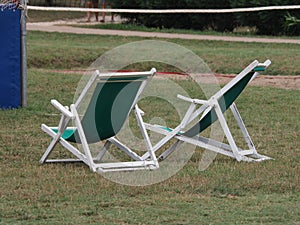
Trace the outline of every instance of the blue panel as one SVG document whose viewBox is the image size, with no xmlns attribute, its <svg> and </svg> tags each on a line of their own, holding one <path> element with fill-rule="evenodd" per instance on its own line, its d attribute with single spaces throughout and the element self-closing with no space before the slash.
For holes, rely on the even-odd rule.
<svg viewBox="0 0 300 225">
<path fill-rule="evenodd" d="M 21 98 L 22 94 L 21 81 L 21 41 L 20 20 L 21 14 L 20 10 L 3 9 L 5 10 L 0 10 L 0 108 L 16 108 L 21 106 Z"/>
</svg>

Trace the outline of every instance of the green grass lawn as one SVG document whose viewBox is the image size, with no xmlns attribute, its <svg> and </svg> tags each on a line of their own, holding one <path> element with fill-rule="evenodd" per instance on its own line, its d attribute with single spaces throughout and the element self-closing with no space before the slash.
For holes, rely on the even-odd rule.
<svg viewBox="0 0 300 225">
<path fill-rule="evenodd" d="M 173 40 L 161 39 L 164 41 L 169 41 L 185 47 L 195 53 L 206 62 L 213 72 L 229 74 L 240 72 L 241 68 L 247 65 L 255 59 L 263 61 L 270 57 L 272 64 L 268 69 L 267 74 L 272 75 L 300 75 L 300 68 L 298 63 L 294 63 L 300 61 L 300 46 L 296 44 L 278 44 L 227 42 L 217 41 L 205 41 L 189 40 L 171 39 Z M 76 69 L 81 68 L 85 69 L 101 55 L 106 52 L 120 45 L 136 41 L 145 40 L 152 40 L 148 38 L 108 36 L 64 34 L 36 32 L 30 32 L 27 37 L 28 49 L 28 68 L 35 68 Z"/>
<path fill-rule="evenodd" d="M 289 90 L 267 87 L 248 87 L 236 101 L 240 111 L 259 152 L 276 159 L 260 163 L 240 163 L 223 156 L 218 156 L 210 167 L 201 173 L 198 169 L 198 163 L 203 153 L 203 149 L 198 149 L 186 166 L 171 178 L 160 183 L 142 187 L 126 186 L 111 182 L 98 174 L 91 172 L 88 167 L 82 164 L 52 164 L 40 165 L 38 161 L 50 140 L 40 129 L 40 123 L 56 125 L 60 116 L 51 115 L 58 112 L 50 104 L 50 99 L 55 98 L 67 106 L 72 102 L 74 93 L 81 75 L 52 72 L 47 69 L 84 69 L 100 55 L 118 45 L 143 39 L 137 38 L 62 34 L 52 33 L 28 32 L 28 108 L 0 111 L 0 224 L 185 224 L 300 224 L 299 191 L 300 187 L 299 180 L 300 169 L 299 164 L 300 151 L 299 134 L 300 125 L 299 121 L 300 101 L 299 90 Z M 174 42 L 189 48 L 204 59 L 215 73 L 236 73 L 257 57 L 260 61 L 270 58 L 273 63 L 266 74 L 299 75 L 299 46 L 286 44 L 261 44 L 174 40 Z M 183 86 L 190 85 L 185 81 L 176 81 Z M 197 96 L 195 89 L 191 89 L 191 94 Z M 63 149 L 57 146 L 56 151 Z"/>
</svg>

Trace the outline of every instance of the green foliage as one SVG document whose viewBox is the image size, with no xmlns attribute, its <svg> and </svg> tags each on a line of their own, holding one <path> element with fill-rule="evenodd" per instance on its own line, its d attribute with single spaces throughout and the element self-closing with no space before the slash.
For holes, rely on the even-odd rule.
<svg viewBox="0 0 300 225">
<path fill-rule="evenodd" d="M 220 14 L 152 14 L 122 14 L 122 16 L 129 19 L 129 22 L 131 22 L 144 25 L 148 27 L 169 28 L 179 28 L 204 30 L 205 29 L 211 29 L 219 31 L 232 31 L 234 27 L 234 21 L 233 14 L 229 14 L 225 17 Z M 148 1 L 136 0 L 127 0 L 123 1 L 117 0 L 112 0 L 114 3 L 114 7 L 118 8 L 141 9 L 188 9 L 192 8 L 194 9 L 217 8 L 230 8 L 230 1 L 226 0 L 221 2 L 217 0 L 212 1 L 210 0 L 184 0 L 180 1 L 172 0 L 163 0 L 165 1 L 157 0 Z"/>
<path fill-rule="evenodd" d="M 222 14 L 193 14 L 188 16 L 191 18 L 192 29 L 205 30 L 213 30 L 222 32 L 227 31 L 232 31 L 235 27 L 236 24 L 233 13 L 227 13 L 226 15 Z M 230 1 L 230 0 L 221 1 L 215 0 L 199 0 L 201 1 L 193 0 L 186 0 L 189 7 L 189 8 L 202 9 L 218 9 L 231 8 Z"/>
<path fill-rule="evenodd" d="M 133 14 L 122 14 L 122 16 L 129 19 L 129 22 L 144 25 L 148 27 L 189 29 L 204 30 L 210 29 L 223 32 L 226 31 L 231 31 L 238 26 L 246 26 L 257 27 L 257 34 L 274 35 L 300 35 L 300 25 L 286 26 L 285 19 L 288 12 L 295 17 L 300 17 L 300 10 L 270 10 L 268 11 L 235 13 L 217 14 Z M 237 8 L 267 6 L 296 5 L 300 5 L 300 0 L 254 0 L 250 1 L 246 0 L 227 0 L 223 1 L 213 0 L 184 0 L 180 1 L 170 0 L 154 0 L 150 1 L 136 0 L 112 0 L 115 8 L 146 9 L 212 9 Z"/>
<path fill-rule="evenodd" d="M 256 26 L 258 34 L 273 35 L 300 35 L 300 25 L 290 26 L 286 26 L 286 16 L 288 13 L 299 18 L 300 14 L 300 10 L 271 10 L 269 11 L 250 12 L 242 13 L 237 13 L 236 16 L 237 20 L 240 26 Z M 300 5 L 300 0 L 254 0 L 250 1 L 246 0 L 232 0 L 232 8 L 247 7 L 274 6 L 289 5 Z"/>
<path fill-rule="evenodd" d="M 138 14 L 133 14 L 125 13 L 121 14 L 122 17 L 127 18 L 127 22 L 157 28 L 169 28 L 203 30 L 211 30 L 223 32 L 226 31 L 232 31 L 238 26 L 256 27 L 257 34 L 268 35 L 289 35 L 291 36 L 300 35 L 300 23 L 292 23 L 300 17 L 300 9 L 296 10 L 275 10 L 252 12 L 217 14 Z M 127 9 L 213 9 L 238 8 L 268 6 L 300 5 L 300 0 L 225 0 L 221 1 L 217 0 L 183 0 L 179 1 L 173 0 L 107 0 L 111 2 L 114 8 Z M 30 0 L 30 5 L 36 5 L 65 7 L 84 7 L 84 1 L 80 0 Z M 51 12 L 51 14 L 57 14 L 60 12 Z M 62 18 L 66 19 L 67 17 Z M 30 13 L 29 18 L 30 21 Z"/>
<path fill-rule="evenodd" d="M 293 26 L 298 24 L 299 22 L 300 24 L 300 19 L 298 19 L 295 17 L 290 15 L 292 14 L 288 13 L 285 17 L 287 24 L 287 26 Z"/>
<path fill-rule="evenodd" d="M 51 6 L 68 7 L 78 7 L 83 6 L 85 1 L 81 0 L 29 0 L 29 4 L 31 5 L 42 6 Z"/>
</svg>

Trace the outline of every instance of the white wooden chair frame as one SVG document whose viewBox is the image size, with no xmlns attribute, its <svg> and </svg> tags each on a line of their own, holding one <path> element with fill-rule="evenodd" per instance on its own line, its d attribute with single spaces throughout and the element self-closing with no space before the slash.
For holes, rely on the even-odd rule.
<svg viewBox="0 0 300 225">
<path fill-rule="evenodd" d="M 142 111 L 138 108 L 137 103 L 139 95 L 141 94 L 150 78 L 155 74 L 156 70 L 154 68 L 148 72 L 111 73 L 113 74 L 100 74 L 98 70 L 96 70 L 84 89 L 75 103 L 70 105 L 70 108 L 61 104 L 55 100 L 51 100 L 51 104 L 61 112 L 61 118 L 58 127 L 55 128 L 59 130 L 57 133 L 53 131 L 53 127 L 49 127 L 44 124 L 40 125 L 42 130 L 52 137 L 52 140 L 45 152 L 41 158 L 39 163 L 54 162 L 82 162 L 89 166 L 92 171 L 97 172 L 120 171 L 125 171 L 145 169 L 151 169 L 151 170 L 159 168 L 158 162 L 156 157 L 144 124 L 141 117 Z M 93 158 L 86 138 L 84 129 L 83 129 L 79 115 L 77 110 L 84 97 L 90 89 L 94 83 L 108 78 L 119 77 L 127 78 L 133 76 L 148 76 L 148 79 L 144 80 L 139 89 L 135 99 L 132 105 L 134 108 L 137 120 L 146 145 L 149 158 L 145 159 L 139 156 L 127 146 L 122 143 L 114 136 L 107 139 L 103 147 L 99 151 L 97 156 Z M 112 143 L 114 145 L 133 159 L 135 161 L 123 162 L 99 163 L 94 163 L 101 160 Z M 63 134 L 66 129 L 77 129 L 84 152 L 83 153 L 62 137 Z M 76 157 L 75 159 L 47 159 L 57 143 L 59 143 Z M 75 122 L 75 127 L 67 127 L 71 120 Z"/>
<path fill-rule="evenodd" d="M 228 90 L 230 89 L 246 75 L 257 67 L 261 67 L 266 68 L 271 64 L 271 60 L 266 60 L 263 64 L 256 61 L 253 62 L 219 91 L 208 100 L 193 99 L 178 95 L 178 98 L 191 103 L 181 123 L 174 129 L 164 127 L 159 125 L 145 124 L 147 129 L 166 136 L 153 148 L 154 153 L 164 144 L 173 138 L 178 140 L 158 157 L 161 160 L 165 159 L 173 152 L 178 149 L 178 146 L 184 142 L 189 143 L 202 148 L 234 158 L 238 161 L 259 161 L 272 159 L 269 157 L 258 153 L 248 132 L 239 112 L 235 103 L 231 103 L 230 109 L 240 129 L 249 149 L 242 149 L 238 147 L 230 130 L 220 106 L 219 101 Z M 228 144 L 198 135 L 191 137 L 184 135 L 185 131 L 182 130 L 197 117 L 201 116 L 200 120 L 212 109 L 214 109 L 217 115 L 217 118 L 227 139 Z M 260 72 L 255 72 L 250 81 L 254 79 Z M 150 156 L 147 152 L 142 157 L 143 160 Z"/>
</svg>

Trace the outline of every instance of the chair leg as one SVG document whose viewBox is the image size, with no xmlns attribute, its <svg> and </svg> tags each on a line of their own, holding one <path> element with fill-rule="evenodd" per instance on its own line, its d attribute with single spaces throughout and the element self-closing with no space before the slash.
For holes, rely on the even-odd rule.
<svg viewBox="0 0 300 225">
<path fill-rule="evenodd" d="M 243 155 L 243 159 L 241 160 L 248 161 L 258 161 L 269 160 L 273 158 L 263 155 L 259 154 L 256 149 L 253 142 L 241 117 L 236 105 L 233 103 L 230 108 L 239 127 L 248 146 L 249 150 L 249 152 L 248 153 Z M 243 151 L 246 152 L 248 151 Z"/>
<path fill-rule="evenodd" d="M 88 165 L 93 172 L 96 172 L 96 170 L 92 156 L 90 151 L 86 137 L 84 133 L 83 127 L 82 127 L 80 119 L 75 106 L 73 103 L 70 107 L 73 114 L 75 118 L 74 121 L 76 126 L 78 130 L 78 132 L 83 149 L 88 162 Z"/>
<path fill-rule="evenodd" d="M 238 125 L 248 146 L 249 149 L 253 151 L 254 154 L 257 154 L 257 152 L 253 142 L 248 132 L 240 114 L 237 108 L 235 103 L 233 103 L 230 107 L 231 110 Z"/>
<path fill-rule="evenodd" d="M 106 141 L 104 145 L 100 150 L 97 156 L 96 156 L 94 160 L 99 161 L 101 160 L 107 151 L 110 146 L 111 146 L 111 142 L 107 141 Z"/>
<path fill-rule="evenodd" d="M 174 144 L 165 151 L 158 157 L 160 159 L 158 160 L 163 160 L 165 159 L 176 150 L 177 150 L 179 146 L 184 142 L 182 141 L 177 140 Z"/>
<path fill-rule="evenodd" d="M 66 116 L 62 114 L 59 124 L 58 129 L 58 131 L 56 135 L 51 129 L 51 132 L 50 130 L 46 125 L 42 124 L 41 129 L 42 127 L 42 130 L 49 134 L 51 136 L 55 135 L 52 140 L 47 149 L 41 158 L 39 162 L 42 163 L 44 163 L 47 159 L 53 149 L 59 141 L 60 138 L 69 121 L 69 120 Z M 51 133 L 49 133 L 50 131 Z"/>
<path fill-rule="evenodd" d="M 128 147 L 121 142 L 116 139 L 117 138 L 111 137 L 113 138 L 109 138 L 108 141 L 115 145 L 117 147 L 126 154 L 130 157 L 135 160 L 140 161 L 142 160 L 142 158 Z"/>
<path fill-rule="evenodd" d="M 223 130 L 231 148 L 231 150 L 237 161 L 241 161 L 242 160 L 242 156 L 239 153 L 238 147 L 237 146 L 231 133 L 225 118 L 220 107 L 218 102 L 216 101 L 215 105 L 214 103 L 214 108 L 218 118 L 221 126 Z"/>
<path fill-rule="evenodd" d="M 147 153 L 150 157 L 150 159 L 154 162 L 158 168 L 158 162 L 155 153 L 155 151 L 152 145 L 148 134 L 146 129 L 145 124 L 142 118 L 142 114 L 143 114 L 142 110 L 139 109 L 138 105 L 135 105 L 135 112 L 134 110 L 137 120 L 138 124 L 140 128 L 141 132 L 146 144 L 147 149 Z M 142 159 L 145 160 L 146 158 L 145 159 L 142 155 Z"/>
<path fill-rule="evenodd" d="M 41 163 L 41 164 L 45 162 L 48 157 L 53 149 L 54 149 L 55 146 L 58 142 L 59 136 L 58 138 L 54 138 L 51 142 L 41 158 L 39 162 Z"/>
</svg>

